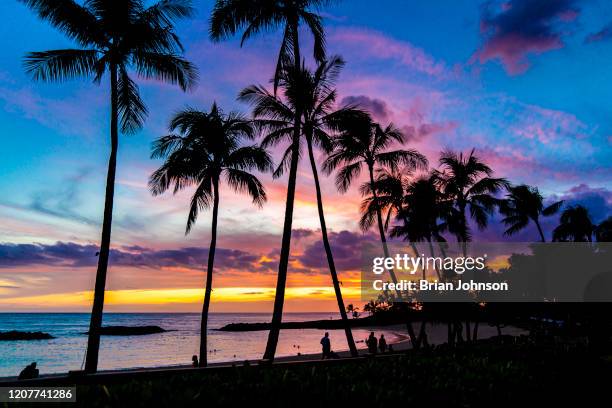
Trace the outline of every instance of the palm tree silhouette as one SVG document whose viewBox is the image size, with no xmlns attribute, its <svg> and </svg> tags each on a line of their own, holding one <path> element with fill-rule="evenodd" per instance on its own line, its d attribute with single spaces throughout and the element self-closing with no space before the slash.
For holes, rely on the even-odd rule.
<svg viewBox="0 0 612 408">
<path fill-rule="evenodd" d="M 397 218 L 403 223 L 394 227 L 391 232 L 391 237 L 403 237 L 405 241 L 416 242 L 428 242 L 429 249 L 431 256 L 436 257 L 432 241 L 442 243 L 446 241 L 442 234 L 447 224 L 447 220 L 451 218 L 454 214 L 452 202 L 446 199 L 437 188 L 437 179 L 435 173 L 414 181 L 407 186 L 402 206 L 398 213 Z M 443 280 L 440 271 L 436 269 L 438 280 Z M 423 270 L 423 279 L 426 279 L 424 268 Z"/>
<path fill-rule="evenodd" d="M 600 242 L 612 242 L 612 215 L 599 224 L 595 229 L 594 233 L 597 241 Z"/>
<path fill-rule="evenodd" d="M 402 211 L 405 199 L 404 195 L 409 183 L 408 177 L 411 172 L 405 169 L 400 169 L 394 172 L 386 168 L 378 168 L 374 170 L 376 174 L 374 185 L 377 200 L 374 199 L 374 195 L 372 191 L 372 184 L 368 182 L 363 183 L 360 187 L 360 194 L 365 197 L 362 202 L 360 207 L 361 217 L 359 223 L 360 229 L 364 232 L 369 230 L 375 222 L 377 211 L 377 202 L 381 209 L 381 212 L 386 213 L 384 220 L 384 232 L 388 231 L 391 219 Z M 418 256 L 418 249 L 416 246 L 416 241 L 410 240 L 409 243 L 416 256 Z"/>
<path fill-rule="evenodd" d="M 200 349 L 200 366 L 207 366 L 207 325 L 212 286 L 214 260 L 216 247 L 219 204 L 219 185 L 222 178 L 233 191 L 250 194 L 255 205 L 261 206 L 266 200 L 265 190 L 260 181 L 248 171 L 255 169 L 264 172 L 272 169 L 272 163 L 268 154 L 263 148 L 256 146 L 241 146 L 243 139 L 254 139 L 254 130 L 252 124 L 240 115 L 232 112 L 225 116 L 214 103 L 210 112 L 187 109 L 179 112 L 170 121 L 169 131 L 178 133 L 161 137 L 154 143 L 151 158 L 165 158 L 164 164 L 150 176 L 149 185 L 153 195 L 160 195 L 173 186 L 173 193 L 192 186 L 196 186 L 191 202 L 186 228 L 186 235 L 191 231 L 200 211 L 208 209 L 212 206 L 212 221 L 210 246 L 208 256 L 205 294 L 202 311 Z"/>
<path fill-rule="evenodd" d="M 374 188 L 377 200 L 374 199 L 374 195 L 372 189 L 372 184 L 368 182 L 363 183 L 360 187 L 360 191 L 361 195 L 366 197 L 362 201 L 360 210 L 361 214 L 359 224 L 361 231 L 368 231 L 373 225 L 375 221 L 377 212 L 376 200 L 377 201 L 382 213 L 387 213 L 384 217 L 384 230 L 387 231 L 389 227 L 391 219 L 400 212 L 404 202 L 404 193 L 410 182 L 407 177 L 410 172 L 404 169 L 393 172 L 386 168 L 377 168 L 375 174 Z"/>
<path fill-rule="evenodd" d="M 340 57 L 334 56 L 328 61 L 322 62 L 313 73 L 303 65 L 294 73 L 295 67 L 285 63 L 285 68 L 279 78 L 279 83 L 282 87 L 285 96 L 284 100 L 260 86 L 253 86 L 243 89 L 238 98 L 254 105 L 254 116 L 259 127 L 266 130 L 267 134 L 262 143 L 264 147 L 273 146 L 288 140 L 289 144 L 278 167 L 274 173 L 274 177 L 280 177 L 291 164 L 287 161 L 291 158 L 292 140 L 294 133 L 294 119 L 299 103 L 303 110 L 300 126 L 306 143 L 316 191 L 318 213 L 320 222 L 323 243 L 334 288 L 350 351 L 356 357 L 357 352 L 345 309 L 333 256 L 327 233 L 322 197 L 316 162 L 314 155 L 314 145 L 329 153 L 332 147 L 331 135 L 340 124 L 364 114 L 348 105 L 335 110 L 336 91 L 332 88 L 344 62 Z M 296 83 L 295 78 L 300 78 Z"/>
<path fill-rule="evenodd" d="M 560 223 L 553 231 L 553 241 L 570 242 L 592 242 L 592 236 L 596 226 L 592 222 L 588 211 L 583 205 L 576 205 L 568 208 L 563 211 L 560 217 Z"/>
<path fill-rule="evenodd" d="M 546 207 L 543 204 L 543 197 L 537 188 L 522 184 L 524 185 L 510 186 L 505 200 L 502 201 L 499 208 L 501 214 L 505 216 L 501 221 L 508 227 L 504 234 L 509 236 L 513 235 L 526 227 L 531 220 L 536 225 L 542 242 L 546 241 L 540 222 L 540 216 L 550 216 L 558 212 L 564 201 L 558 201 Z"/>
<path fill-rule="evenodd" d="M 24 61 L 25 69 L 35 80 L 59 82 L 78 77 L 93 77 L 94 83 L 99 84 L 105 73 L 109 72 L 111 105 L 110 126 L 111 153 L 109 159 L 106 186 L 104 215 L 85 366 L 86 372 L 95 372 L 97 369 L 106 277 L 110 247 L 115 177 L 118 146 L 119 122 L 123 133 L 133 133 L 141 128 L 147 115 L 147 109 L 139 94 L 138 86 L 130 77 L 128 68 L 132 67 L 140 77 L 159 80 L 179 85 L 184 90 L 191 88 L 197 79 L 197 72 L 193 65 L 180 56 L 183 48 L 173 29 L 174 21 L 193 15 L 193 11 L 188 0 L 162 0 L 147 8 L 142 0 L 122 2 L 87 1 L 83 6 L 72 0 L 21 0 L 38 15 L 78 44 L 82 48 L 74 49 L 62 49 L 27 53 Z"/>
<path fill-rule="evenodd" d="M 341 193 L 346 192 L 354 180 L 359 177 L 363 166 L 367 169 L 369 177 L 369 188 L 361 188 L 361 192 L 370 192 L 372 196 L 372 205 L 376 216 L 379 233 L 385 257 L 389 257 L 389 253 L 382 216 L 382 203 L 379 199 L 376 186 L 375 173 L 375 166 L 385 167 L 394 174 L 402 167 L 407 170 L 427 169 L 427 158 L 415 150 L 411 149 L 386 150 L 394 143 L 404 143 L 404 135 L 391 124 L 384 128 L 380 124 L 373 122 L 369 115 L 354 120 L 344 125 L 340 133 L 334 140 L 334 150 L 323 163 L 323 170 L 329 174 L 341 166 L 336 176 L 336 186 Z M 393 282 L 398 282 L 394 272 L 389 270 Z M 401 297 L 399 290 L 396 296 Z"/>
<path fill-rule="evenodd" d="M 449 230 L 454 233 L 461 244 L 465 257 L 467 250 L 466 243 L 472 240 L 466 212 L 469 208 L 470 217 L 475 220 L 479 229 L 486 228 L 489 216 L 499 202 L 493 195 L 510 184 L 503 178 L 492 178 L 493 170 L 476 156 L 473 149 L 466 157 L 462 152 L 445 151 L 441 153 L 440 162 L 442 170 L 437 172 L 436 176 L 442 192 L 454 201 L 458 213 L 453 222 L 449 224 Z"/>
<path fill-rule="evenodd" d="M 293 56 L 293 67 L 299 67 L 301 62 L 299 35 L 299 28 L 302 23 L 306 24 L 314 39 L 314 57 L 319 62 L 325 60 L 325 34 L 322 23 L 322 18 L 315 12 L 310 10 L 328 4 L 329 0 L 217 0 L 210 22 L 210 35 L 214 42 L 229 37 L 243 28 L 242 43 L 258 33 L 283 26 L 283 35 L 274 80 L 275 94 L 286 64 Z M 291 152 L 288 161 L 289 171 L 285 215 L 272 322 L 263 359 L 273 361 L 280 331 L 290 249 L 297 169 L 299 158 L 301 128 L 302 106 L 298 103 L 295 111 Z"/>
<path fill-rule="evenodd" d="M 375 167 L 379 166 L 387 168 L 390 172 L 395 173 L 401 168 L 408 170 L 423 169 L 427 168 L 427 158 L 415 150 L 411 149 L 386 150 L 394 143 L 404 143 L 404 135 L 391 124 L 384 128 L 380 124 L 373 122 L 369 115 L 363 115 L 341 125 L 339 135 L 334 140 L 334 150 L 326 159 L 323 164 L 323 171 L 329 174 L 341 166 L 336 176 L 336 188 L 343 193 L 347 191 L 354 179 L 358 178 L 364 165 L 368 169 L 370 187 L 382 246 L 385 257 L 390 258 L 382 215 L 381 205 L 378 199 L 375 177 Z M 412 324 L 408 320 L 407 325 L 408 334 L 413 342 L 417 339 Z M 389 273 L 393 282 L 397 284 L 397 278 L 393 270 L 389 268 Z M 396 288 L 396 295 L 398 299 L 403 298 L 400 290 Z M 366 191 L 362 188 L 362 192 Z"/>
</svg>

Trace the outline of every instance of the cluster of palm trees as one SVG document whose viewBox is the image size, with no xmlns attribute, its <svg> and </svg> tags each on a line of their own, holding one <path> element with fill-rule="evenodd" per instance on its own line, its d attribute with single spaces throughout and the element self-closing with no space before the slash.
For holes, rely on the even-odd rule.
<svg viewBox="0 0 612 408">
<path fill-rule="evenodd" d="M 508 234 L 513 234 L 532 222 L 536 224 L 544 241 L 538 217 L 551 215 L 559 210 L 561 202 L 545 208 L 537 188 L 510 185 L 505 179 L 493 177 L 491 169 L 472 152 L 467 155 L 447 151 L 442 154 L 439 169 L 427 173 L 428 160 L 416 150 L 404 148 L 404 134 L 391 124 L 379 124 L 365 111 L 354 105 L 338 106 L 335 84 L 344 62 L 340 56 L 327 56 L 325 32 L 319 10 L 330 0 L 217 0 L 210 19 L 210 39 L 219 42 L 241 32 L 243 42 L 260 33 L 281 28 L 283 34 L 271 87 L 252 85 L 240 91 L 238 99 L 252 105 L 252 115 L 248 118 L 234 112 L 225 113 L 215 103 L 208 112 L 187 107 L 170 120 L 169 133 L 155 141 L 151 156 L 165 161 L 150 177 L 149 186 L 154 195 L 194 187 L 186 229 L 189 234 L 201 210 L 212 209 L 212 226 L 201 324 L 200 365 L 207 365 L 206 333 L 212 287 L 221 183 L 233 190 L 248 194 L 255 205 L 261 206 L 266 200 L 265 188 L 252 171 L 271 172 L 276 179 L 288 171 L 287 195 L 272 322 L 263 359 L 273 360 L 279 336 L 290 252 L 297 170 L 303 151 L 307 152 L 314 180 L 322 240 L 350 352 L 356 356 L 357 351 L 350 329 L 325 220 L 319 173 L 335 173 L 337 190 L 344 193 L 364 173 L 367 177 L 359 189 L 364 196 L 360 225 L 365 231 L 376 223 L 383 251 L 388 257 L 387 235 L 403 238 L 411 242 L 443 242 L 445 232 L 454 235 L 460 243 L 472 238 L 470 219 L 484 229 L 496 206 L 504 215 Z M 110 246 L 114 189 L 119 133 L 130 134 L 140 129 L 147 115 L 147 108 L 131 75 L 177 84 L 185 91 L 194 87 L 198 77 L 196 67 L 182 57 L 184 50 L 174 28 L 176 21 L 193 16 L 194 11 L 189 0 L 160 0 L 147 8 L 142 0 L 86 0 L 82 3 L 72 0 L 21 0 L 39 16 L 75 42 L 80 48 L 28 53 L 25 58 L 26 71 L 36 80 L 61 81 L 77 77 L 89 77 L 97 84 L 108 77 L 111 99 L 110 130 L 111 150 L 108 167 L 104 216 L 85 367 L 86 372 L 95 372 L 97 368 L 106 278 Z M 576 232 L 575 226 L 581 222 L 579 209 L 573 208 L 555 232 L 557 239 L 583 239 L 588 231 L 605 237 L 604 227 L 599 231 L 595 226 Z M 300 35 L 305 32 L 313 37 L 315 69 L 309 68 L 302 57 Z M 267 148 L 280 145 L 286 149 L 275 167 Z M 315 148 L 326 156 L 320 170 L 315 159 Z M 497 198 L 505 188 L 509 191 L 505 200 Z M 414 332 L 408 323 L 409 334 L 414 338 Z M 252 142 L 262 135 L 261 144 Z"/>
</svg>

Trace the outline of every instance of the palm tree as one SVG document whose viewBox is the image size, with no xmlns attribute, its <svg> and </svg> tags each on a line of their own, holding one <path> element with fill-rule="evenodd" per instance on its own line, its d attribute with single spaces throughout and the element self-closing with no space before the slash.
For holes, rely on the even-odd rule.
<svg viewBox="0 0 612 408">
<path fill-rule="evenodd" d="M 476 156 L 473 149 L 466 157 L 462 152 L 458 154 L 452 151 L 445 151 L 441 154 L 440 163 L 442 171 L 437 174 L 441 190 L 445 195 L 453 200 L 458 213 L 453 223 L 449 224 L 449 229 L 456 235 L 457 239 L 462 245 L 464 257 L 467 251 L 466 243 L 471 240 L 471 234 L 467 218 L 467 210 L 469 209 L 470 217 L 475 220 L 479 230 L 487 227 L 489 217 L 499 202 L 494 196 L 503 188 L 508 188 L 508 182 L 503 178 L 492 178 L 493 170 Z"/>
<path fill-rule="evenodd" d="M 340 133 L 334 140 L 334 150 L 323 163 L 323 170 L 328 174 L 341 166 L 336 176 L 336 186 L 340 192 L 345 193 L 353 181 L 360 176 L 362 168 L 366 167 L 369 177 L 369 188 L 361 188 L 362 193 L 368 191 L 372 194 L 372 204 L 376 217 L 381 241 L 385 257 L 389 257 L 389 253 L 382 214 L 383 203 L 379 200 L 376 186 L 375 173 L 375 167 L 384 167 L 393 173 L 397 173 L 402 166 L 405 170 L 427 169 L 427 158 L 415 150 L 409 149 L 386 150 L 394 143 L 404 143 L 404 137 L 400 130 L 396 128 L 391 124 L 384 128 L 380 124 L 373 122 L 370 116 L 356 118 L 350 123 L 346 123 Z M 389 270 L 393 282 L 397 282 L 394 272 Z M 398 290 L 397 296 L 402 297 Z"/>
<path fill-rule="evenodd" d="M 386 168 L 379 168 L 375 170 L 376 175 L 374 185 L 377 200 L 374 199 L 374 195 L 372 189 L 372 184 L 368 182 L 363 183 L 360 187 L 360 191 L 361 195 L 366 197 L 362 201 L 360 210 L 361 214 L 359 225 L 362 231 L 368 231 L 375 222 L 377 211 L 376 202 L 380 206 L 381 212 L 386 213 L 384 217 L 384 228 L 385 232 L 388 230 L 391 219 L 401 211 L 404 201 L 404 193 L 409 183 L 407 176 L 409 172 L 404 169 L 393 172 Z"/>
<path fill-rule="evenodd" d="M 503 233 L 509 236 L 514 234 L 523 229 L 532 221 L 537 228 L 542 242 L 546 242 L 545 237 L 539 221 L 540 216 L 550 216 L 558 212 L 564 201 L 557 201 L 546 207 L 543 204 L 543 198 L 536 186 L 534 187 L 523 185 L 509 187 L 506 199 L 501 202 L 500 211 L 505 217 L 501 221 L 509 228 Z"/>
<path fill-rule="evenodd" d="M 386 239 L 381 207 L 377 192 L 375 177 L 375 167 L 386 167 L 391 173 L 397 173 L 402 166 L 405 170 L 427 169 L 427 158 L 415 150 L 409 149 L 386 150 L 394 143 L 404 143 L 404 135 L 391 124 L 384 128 L 380 124 L 373 122 L 369 115 L 363 115 L 341 125 L 339 135 L 334 138 L 334 150 L 326 159 L 323 164 L 323 170 L 328 174 L 341 166 L 336 176 L 336 186 L 340 192 L 346 192 L 355 178 L 360 176 L 363 165 L 367 168 L 369 176 L 370 191 L 372 195 L 382 247 L 385 257 L 390 257 Z M 417 340 L 411 321 L 407 321 L 407 328 L 411 341 Z M 393 270 L 389 269 L 389 273 L 393 282 L 397 284 L 397 279 Z M 399 300 L 403 297 L 398 288 L 395 293 Z"/>
<path fill-rule="evenodd" d="M 151 158 L 165 158 L 165 163 L 150 176 L 149 186 L 154 196 L 164 193 L 173 185 L 173 193 L 192 186 L 196 186 L 191 202 L 186 228 L 186 235 L 191 231 L 200 211 L 208 209 L 212 206 L 212 227 L 207 269 L 205 294 L 201 318 L 200 365 L 207 366 L 207 325 L 212 286 L 213 270 L 217 236 L 217 223 L 219 207 L 219 185 L 222 178 L 233 191 L 246 193 L 251 196 L 254 204 L 260 206 L 267 200 L 264 188 L 260 181 L 248 171 L 255 169 L 264 172 L 272 169 L 272 163 L 268 154 L 263 148 L 255 146 L 241 146 L 243 139 L 254 139 L 254 130 L 252 124 L 240 115 L 235 113 L 224 115 L 214 103 L 209 113 L 187 108 L 179 112 L 171 119 L 169 131 L 178 133 L 161 137 L 154 143 Z"/>
<path fill-rule="evenodd" d="M 159 80 L 179 85 L 184 90 L 191 88 L 197 79 L 197 72 L 193 65 L 180 56 L 183 50 L 181 43 L 174 32 L 173 25 L 176 20 L 191 16 L 193 11 L 189 0 L 162 0 L 147 8 L 142 0 L 118 2 L 88 0 L 82 6 L 74 0 L 21 0 L 38 15 L 79 45 L 78 49 L 62 49 L 27 53 L 24 63 L 26 70 L 36 80 L 59 82 L 78 77 L 93 77 L 94 83 L 99 84 L 105 73 L 109 72 L 111 106 L 110 125 L 111 151 L 108 166 L 103 223 L 87 350 L 86 371 L 95 372 L 97 368 L 107 269 L 110 247 L 115 177 L 118 146 L 119 122 L 123 133 L 133 133 L 141 128 L 148 111 L 139 94 L 138 86 L 130 77 L 128 68 L 132 67 L 140 77 Z"/>
<path fill-rule="evenodd" d="M 242 43 L 258 33 L 283 26 L 283 36 L 274 80 L 275 92 L 287 61 L 293 56 L 293 67 L 299 67 L 301 62 L 299 35 L 299 28 L 302 23 L 306 24 L 314 39 L 314 56 L 317 61 L 323 61 L 325 57 L 325 36 L 321 16 L 311 10 L 327 4 L 329 0 L 217 0 L 212 14 L 210 26 L 210 35 L 213 40 L 218 41 L 233 35 L 243 28 Z M 302 107 L 298 103 L 293 120 L 293 137 L 291 147 L 285 215 L 272 322 L 264 355 L 264 360 L 273 361 L 280 331 L 290 249 L 297 169 L 300 148 L 299 143 L 301 132 Z"/>
<path fill-rule="evenodd" d="M 445 242 L 442 232 L 446 227 L 448 219 L 452 218 L 453 212 L 452 203 L 441 194 L 437 187 L 437 182 L 435 174 L 433 174 L 414 181 L 407 186 L 402 206 L 397 217 L 403 223 L 394 227 L 391 232 L 391 237 L 403 237 L 405 241 L 416 242 L 427 241 L 431 256 L 436 257 L 432 242 Z M 436 269 L 438 280 L 442 280 L 441 272 Z M 426 279 L 425 270 L 423 270 L 423 279 Z"/>
<path fill-rule="evenodd" d="M 290 165 L 288 161 L 291 156 L 294 132 L 294 120 L 298 105 L 302 105 L 302 117 L 300 124 L 306 143 L 316 191 L 318 213 L 320 222 L 323 243 L 342 321 L 343 321 L 349 349 L 355 357 L 357 352 L 344 304 L 330 243 L 328 237 L 323 205 L 322 196 L 313 146 L 316 145 L 326 152 L 331 152 L 331 135 L 340 123 L 348 121 L 364 113 L 349 106 L 335 109 L 336 92 L 333 88 L 334 83 L 344 62 L 340 57 L 334 56 L 330 60 L 321 63 L 314 73 L 302 65 L 295 74 L 293 65 L 286 64 L 279 78 L 285 98 L 281 99 L 261 86 L 251 86 L 242 91 L 238 98 L 254 105 L 254 116 L 259 127 L 266 130 L 267 135 L 261 144 L 266 147 L 276 145 L 284 141 L 290 142 L 274 175 L 279 178 Z"/>
<path fill-rule="evenodd" d="M 612 215 L 599 224 L 595 229 L 595 237 L 598 242 L 612 242 Z"/>
<path fill-rule="evenodd" d="M 384 217 L 384 232 L 388 231 L 392 217 L 399 215 L 403 207 L 405 198 L 404 193 L 409 184 L 408 176 L 410 171 L 403 169 L 393 172 L 386 168 L 379 168 L 375 170 L 376 175 L 374 184 L 377 200 L 374 199 L 371 183 L 367 182 L 363 183 L 360 187 L 360 194 L 365 197 L 360 205 L 361 217 L 359 223 L 360 229 L 364 232 L 368 231 L 375 222 L 377 211 L 377 202 L 381 209 L 381 212 L 386 213 Z M 416 241 L 410 240 L 410 245 L 416 256 L 418 255 L 418 250 L 416 246 Z"/>
<path fill-rule="evenodd" d="M 592 236 L 596 226 L 592 222 L 588 211 L 584 206 L 576 205 L 568 208 L 563 211 L 560 218 L 560 223 L 553 231 L 553 241 L 570 242 L 592 242 Z"/>
</svg>

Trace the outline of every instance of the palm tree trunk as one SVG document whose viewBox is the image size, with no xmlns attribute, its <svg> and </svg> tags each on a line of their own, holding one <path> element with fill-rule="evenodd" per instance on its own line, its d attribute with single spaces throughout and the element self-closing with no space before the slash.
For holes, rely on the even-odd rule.
<svg viewBox="0 0 612 408">
<path fill-rule="evenodd" d="M 410 242 L 410 245 L 415 254 L 415 258 L 419 256 L 418 251 L 418 249 L 415 243 L 414 242 Z M 426 272 L 425 265 L 423 265 L 422 268 L 422 279 L 425 280 L 426 280 Z"/>
<path fill-rule="evenodd" d="M 430 251 L 431 257 L 434 258 L 435 258 L 435 253 L 433 245 L 431 241 L 431 238 L 428 237 L 427 239 Z M 442 280 L 441 274 L 434 260 L 434 268 L 439 281 L 441 282 Z"/>
<path fill-rule="evenodd" d="M 272 320 L 265 351 L 263 358 L 271 362 L 274 358 L 280 332 L 280 328 L 284 303 L 284 298 L 290 249 L 295 193 L 299 153 L 301 130 L 301 107 L 297 103 L 294 122 L 294 132 L 291 149 L 291 162 L 288 181 L 285 215 L 276 290 Z M 292 36 L 294 56 L 294 63 L 296 68 L 300 66 L 301 57 L 299 47 L 298 22 L 297 18 L 292 23 Z"/>
<path fill-rule="evenodd" d="M 468 226 L 466 214 L 465 215 L 466 209 L 466 203 L 460 204 L 459 203 L 460 211 L 460 219 L 461 227 L 460 236 L 462 252 L 464 257 L 467 257 L 467 232 Z"/>
<path fill-rule="evenodd" d="M 216 177 L 213 181 L 213 190 L 214 198 L 212 218 L 212 224 L 211 239 L 208 256 L 207 273 L 206 279 L 205 294 L 202 312 L 200 332 L 200 359 L 199 364 L 202 368 L 207 366 L 207 324 L 212 288 L 213 270 L 217 236 L 217 227 L 219 203 L 219 181 Z"/>
<path fill-rule="evenodd" d="M 541 242 L 546 242 L 545 237 L 543 231 L 539 222 L 539 220 L 535 219 L 534 222 L 535 223 L 539 233 L 540 234 Z"/>
<path fill-rule="evenodd" d="M 307 142 L 308 152 L 314 180 L 316 193 L 318 212 L 320 222 L 322 237 L 328 263 L 336 297 L 347 340 L 350 352 L 353 357 L 359 356 L 357 350 L 349 323 L 343 300 L 339 282 L 331 248 L 328 238 L 322 200 L 322 196 L 319 181 L 317 168 L 314 156 L 311 137 L 307 137 Z"/>
<path fill-rule="evenodd" d="M 110 247 L 113 207 L 115 178 L 118 146 L 118 104 L 117 69 L 117 65 L 112 62 L 110 67 L 111 105 L 111 116 L 110 121 L 111 143 L 111 151 L 108 164 L 105 198 L 104 214 L 100 248 L 96 276 L 93 305 L 91 314 L 87 349 L 86 356 L 85 371 L 89 373 L 93 373 L 97 371 L 100 340 L 100 332 L 102 324 L 105 289 L 106 278 Z"/>
<path fill-rule="evenodd" d="M 379 232 L 382 245 L 385 257 L 388 258 L 390 257 L 385 234 L 384 227 L 381 210 L 378 201 L 378 197 L 375 189 L 375 185 L 373 169 L 372 165 L 368 164 L 368 166 L 370 181 L 372 194 L 375 205 Z M 389 269 L 389 273 L 392 280 L 396 285 L 397 279 L 393 269 Z M 401 299 L 402 297 L 401 292 L 396 288 L 397 297 Z"/>
<path fill-rule="evenodd" d="M 384 254 L 386 258 L 390 257 L 385 234 L 381 211 L 375 187 L 374 174 L 372 165 L 368 164 L 371 189 L 375 205 L 380 237 L 382 243 Z M 410 319 L 406 324 L 409 337 L 413 347 L 417 348 L 421 345 L 418 342 Z M 397 279 L 393 269 L 389 269 L 390 276 L 395 285 L 398 299 L 401 300 L 402 296 L 401 291 L 397 287 Z"/>
</svg>

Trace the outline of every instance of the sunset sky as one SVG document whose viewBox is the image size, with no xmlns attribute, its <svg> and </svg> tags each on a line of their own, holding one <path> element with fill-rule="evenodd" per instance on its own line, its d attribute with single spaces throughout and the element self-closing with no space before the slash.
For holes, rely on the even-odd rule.
<svg viewBox="0 0 612 408">
<path fill-rule="evenodd" d="M 471 150 L 511 182 L 537 185 L 547 198 L 587 205 L 596 223 L 612 213 L 612 6 L 607 0 L 411 1 L 346 0 L 324 9 L 329 54 L 341 54 L 348 62 L 338 81 L 339 101 L 362 104 L 383 124 L 392 122 L 406 133 L 409 146 L 425 153 L 434 167 L 442 149 Z M 24 72 L 21 59 L 26 52 L 75 46 L 17 1 L 1 1 L 0 14 L 6 16 L 0 30 L 3 55 L 0 70 L 0 260 L 0 311 L 89 311 L 97 258 L 109 145 L 107 80 L 100 87 L 85 79 L 58 84 L 33 83 Z M 187 95 L 175 87 L 150 81 L 138 81 L 150 114 L 143 130 L 134 136 L 121 136 L 111 252 L 106 311 L 200 311 L 211 214 L 203 212 L 190 236 L 183 235 L 191 191 L 153 198 L 147 188 L 148 177 L 161 162 L 149 159 L 151 141 L 167 132 L 168 117 L 186 105 L 207 111 L 214 100 L 226 111 L 249 112 L 249 107 L 236 101 L 237 92 L 251 84 L 267 84 L 275 66 L 281 33 L 262 35 L 240 47 L 238 39 L 215 44 L 208 40 L 208 22 L 213 0 L 196 0 L 197 16 L 176 28 L 186 48 L 186 55 L 200 70 L 200 85 Z M 263 175 L 269 199 L 261 210 L 244 198 L 222 189 L 212 311 L 272 311 L 287 181 Z M 300 165 L 286 311 L 330 311 L 336 306 L 321 244 L 312 177 L 306 162 Z M 332 178 L 323 177 L 324 202 L 332 247 L 341 276 L 346 303 L 361 304 L 358 286 L 361 242 L 375 238 L 358 230 L 359 204 L 358 183 L 344 196 L 336 192 Z M 503 227 L 495 222 L 475 239 L 502 240 Z M 529 227 L 513 240 L 537 240 L 536 231 Z M 545 220 L 547 237 L 556 220 Z M 306 39 L 303 54 L 311 54 L 311 43 Z M 278 161 L 280 148 L 272 152 Z"/>
</svg>

